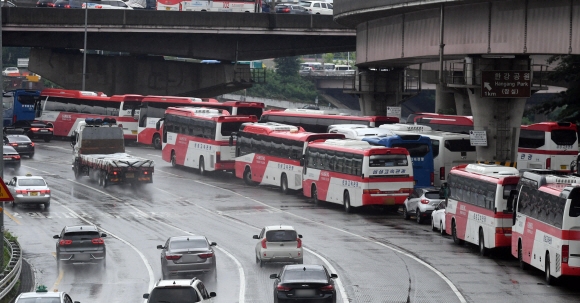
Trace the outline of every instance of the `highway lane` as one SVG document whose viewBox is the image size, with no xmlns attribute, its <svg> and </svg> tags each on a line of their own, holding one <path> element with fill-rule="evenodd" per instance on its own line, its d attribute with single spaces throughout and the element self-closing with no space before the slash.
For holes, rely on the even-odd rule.
<svg viewBox="0 0 580 303">
<path fill-rule="evenodd" d="M 545 287 L 540 274 L 522 272 L 510 257 L 480 258 L 473 249 L 453 245 L 451 240 L 432 232 L 429 226 L 403 221 L 401 215 L 387 215 L 370 211 L 347 216 L 338 206 L 327 205 L 317 208 L 298 194 L 283 195 L 274 188 L 250 187 L 225 172 L 202 178 L 191 169 L 176 169 L 161 160 L 159 151 L 142 147 L 128 147 L 129 153 L 156 160 L 155 182 L 137 189 L 126 186 L 112 186 L 103 190 L 86 179 L 75 181 L 70 168 L 71 154 L 67 142 L 55 141 L 48 144 L 38 144 L 35 159 L 24 159 L 20 173 L 33 172 L 45 176 L 51 187 L 55 198 L 49 210 L 17 207 L 8 211 L 17 221 L 6 219 L 6 227 L 19 236 L 26 257 L 36 269 L 37 281 L 73 293 L 73 298 L 82 302 L 139 302 L 142 294 L 148 291 L 149 284 L 160 277 L 159 252 L 155 247 L 164 243 L 167 237 L 189 233 L 199 233 L 218 243 L 218 283 L 208 283 L 208 289 L 217 292 L 216 302 L 272 302 L 272 284 L 268 274 L 278 272 L 282 265 L 271 263 L 260 269 L 254 262 L 254 235 L 266 224 L 293 224 L 304 237 L 305 262 L 329 265 L 340 276 L 339 280 L 350 302 L 456 302 L 464 299 L 469 302 L 541 300 L 548 296 L 555 302 L 563 302 L 579 294 L 571 287 Z M 67 224 L 84 224 L 83 218 L 118 236 L 106 238 L 109 251 L 107 270 L 84 265 L 64 267 L 62 277 L 57 273 L 53 254 L 55 241 L 51 238 Z M 339 302 L 349 302 L 341 295 Z M 13 173 L 7 170 L 6 177 Z"/>
</svg>

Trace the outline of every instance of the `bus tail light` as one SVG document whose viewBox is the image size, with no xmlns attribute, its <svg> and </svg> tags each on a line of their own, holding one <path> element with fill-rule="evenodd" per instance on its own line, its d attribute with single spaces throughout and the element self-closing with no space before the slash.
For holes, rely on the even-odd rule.
<svg viewBox="0 0 580 303">
<path fill-rule="evenodd" d="M 300 238 L 296 238 L 297 244 L 297 248 L 301 248 L 302 246 L 302 240 Z"/>
<path fill-rule="evenodd" d="M 445 180 L 445 167 L 440 167 L 440 173 L 439 171 L 440 176 L 440 180 Z"/>
<path fill-rule="evenodd" d="M 267 240 L 265 237 L 261 242 L 261 244 L 262 248 L 266 249 L 267 247 L 267 243 L 266 245 Z"/>
<path fill-rule="evenodd" d="M 433 186 L 434 186 L 434 172 L 431 172 L 430 175 L 430 185 Z"/>
<path fill-rule="evenodd" d="M 551 158 L 548 157 L 546 160 L 546 169 L 551 169 Z"/>
<path fill-rule="evenodd" d="M 496 234 L 512 234 L 512 228 L 510 227 L 496 227 Z"/>
<path fill-rule="evenodd" d="M 429 204 L 429 200 L 427 199 L 422 199 L 419 201 L 423 204 Z"/>
<path fill-rule="evenodd" d="M 218 151 L 216 153 L 216 162 L 220 162 L 221 160 L 221 153 L 222 152 Z"/>
<path fill-rule="evenodd" d="M 568 263 L 569 257 L 569 245 L 562 245 L 562 263 Z"/>
</svg>

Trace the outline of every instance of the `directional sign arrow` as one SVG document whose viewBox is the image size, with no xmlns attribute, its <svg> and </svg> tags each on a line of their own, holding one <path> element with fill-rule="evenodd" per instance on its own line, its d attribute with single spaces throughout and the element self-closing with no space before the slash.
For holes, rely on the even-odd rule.
<svg viewBox="0 0 580 303">
<path fill-rule="evenodd" d="M 489 82 L 484 82 L 484 87 L 489 91 L 493 90 L 492 89 Z"/>
</svg>

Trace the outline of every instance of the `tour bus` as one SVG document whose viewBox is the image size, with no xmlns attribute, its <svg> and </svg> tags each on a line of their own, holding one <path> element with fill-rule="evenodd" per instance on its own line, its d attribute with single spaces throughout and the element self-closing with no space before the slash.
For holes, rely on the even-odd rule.
<svg viewBox="0 0 580 303">
<path fill-rule="evenodd" d="M 261 12 L 261 0 L 157 0 L 157 10 L 195 11 L 206 11 L 229 12 L 244 12 L 248 13 Z"/>
<path fill-rule="evenodd" d="M 521 269 L 527 269 L 530 265 L 544 271 L 545 281 L 549 284 L 553 284 L 557 278 L 564 276 L 580 276 L 580 227 L 580 177 L 573 175 L 564 175 L 546 170 L 532 170 L 524 172 L 517 186 L 517 190 L 508 202 L 514 201 L 513 212 L 513 222 L 511 242 L 511 254 L 518 259 Z"/>
<path fill-rule="evenodd" d="M 567 122 L 543 122 L 530 125 L 522 125 L 519 138 L 517 167 L 521 169 L 547 169 L 565 171 L 570 171 L 572 163 L 575 161 L 578 154 L 578 138 L 577 127 L 575 124 Z"/>
<path fill-rule="evenodd" d="M 35 108 L 40 99 L 40 91 L 35 90 L 15 89 L 17 90 L 8 91 L 3 94 L 3 106 L 4 110 L 3 115 L 3 126 L 12 126 L 15 122 L 23 120 L 26 121 L 31 121 L 35 120 Z"/>
<path fill-rule="evenodd" d="M 476 150 L 475 146 L 471 146 L 469 134 L 464 134 L 433 130 L 428 126 L 420 125 L 398 124 L 381 125 L 380 128 L 388 129 L 397 134 L 419 134 L 430 138 L 432 144 L 434 164 L 434 186 L 440 186 L 447 181 L 447 176 L 451 169 L 457 165 L 473 163 L 477 162 Z"/>
<path fill-rule="evenodd" d="M 268 185 L 279 186 L 282 192 L 286 194 L 291 190 L 302 190 L 302 168 L 301 161 L 308 143 L 316 140 L 327 139 L 343 139 L 344 135 L 336 134 L 307 132 L 295 126 L 269 122 L 267 123 L 244 123 L 236 135 L 236 148 L 235 171 L 236 177 L 241 178 L 249 185 Z"/>
<path fill-rule="evenodd" d="M 449 172 L 447 185 L 448 189 L 448 197 L 445 218 L 445 230 L 447 234 L 451 234 L 455 243 L 460 244 L 465 241 L 479 246 L 479 255 L 486 255 L 490 249 L 499 248 L 507 248 L 511 246 L 512 224 L 512 214 L 507 202 L 510 195 L 510 191 L 516 188 L 520 177 L 516 168 L 492 164 L 470 164 L 456 166 Z"/>
<path fill-rule="evenodd" d="M 450 115 L 431 113 L 415 113 L 411 114 L 407 117 L 406 124 L 417 125 L 422 125 L 429 126 L 433 130 L 450 132 L 459 133 L 469 134 L 469 131 L 474 129 L 473 118 L 472 116 L 466 116 Z"/>
<path fill-rule="evenodd" d="M 417 188 L 434 186 L 434 167 L 433 152 L 431 140 L 427 137 L 415 134 L 393 134 L 389 135 L 368 136 L 361 139 L 375 146 L 400 147 L 407 149 L 411 157 L 414 177 L 415 182 L 414 187 Z"/>
<path fill-rule="evenodd" d="M 353 212 L 353 208 L 374 205 L 398 210 L 413 189 L 413 170 L 409 153 L 405 148 L 389 148 L 370 145 L 368 142 L 350 139 L 329 139 L 322 142 L 313 142 L 308 145 L 304 156 L 302 186 L 304 196 L 313 198 L 315 205 L 319 205 L 319 201 L 324 201 L 341 204 L 347 213 Z"/>
<path fill-rule="evenodd" d="M 400 121 L 397 117 L 377 116 L 356 116 L 335 114 L 320 110 L 298 109 L 288 109 L 284 110 L 273 110 L 265 111 L 260 119 L 260 122 L 273 122 L 292 125 L 301 127 L 310 132 L 326 133 L 329 126 L 337 124 L 363 124 L 372 127 L 377 127 L 384 124 L 397 123 Z"/>
<path fill-rule="evenodd" d="M 87 118 L 111 118 L 116 120 L 119 127 L 123 127 L 124 139 L 135 140 L 137 137 L 137 122 L 136 117 L 142 96 L 138 95 L 121 95 L 110 97 L 100 92 L 58 89 L 45 89 L 40 92 L 40 104 L 36 109 L 37 120 L 53 123 L 54 129 L 54 136 L 60 136 L 64 137 L 71 136 L 72 132 L 76 129 L 79 122 L 83 121 Z"/>
<path fill-rule="evenodd" d="M 145 96 L 142 101 L 139 114 L 139 118 L 137 142 L 148 145 L 152 145 L 156 149 L 162 149 L 161 136 L 161 130 L 156 130 L 157 121 L 163 117 L 167 108 L 180 106 L 197 107 L 202 107 L 220 109 L 228 111 L 230 115 L 242 115 L 246 116 L 253 115 L 259 118 L 263 112 L 264 104 L 259 102 L 249 102 L 229 101 L 221 102 L 212 98 L 196 98 L 168 96 Z"/>
<path fill-rule="evenodd" d="M 163 140 L 162 159 L 171 163 L 173 167 L 182 166 L 198 169 L 202 176 L 209 171 L 223 170 L 234 171 L 235 147 L 229 145 L 229 139 L 233 132 L 237 132 L 243 122 L 257 122 L 257 118 L 253 116 L 231 116 L 225 110 L 193 107 L 170 107 L 166 110 L 164 118 L 158 121 L 157 125 L 164 121 L 163 134 Z"/>
</svg>

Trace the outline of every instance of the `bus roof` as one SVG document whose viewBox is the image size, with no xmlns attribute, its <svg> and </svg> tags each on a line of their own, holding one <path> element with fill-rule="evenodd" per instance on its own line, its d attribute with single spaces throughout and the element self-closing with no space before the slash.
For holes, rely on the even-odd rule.
<svg viewBox="0 0 580 303">
<path fill-rule="evenodd" d="M 536 130 L 540 131 L 549 132 L 553 130 L 565 130 L 565 129 L 577 131 L 577 125 L 573 123 L 567 122 L 540 122 L 542 123 L 537 123 L 529 125 L 522 125 L 521 128 L 523 130 Z"/>
<path fill-rule="evenodd" d="M 397 123 L 393 124 L 388 124 L 380 125 L 379 128 L 390 129 L 388 130 L 399 131 L 408 131 L 419 132 L 432 131 L 431 127 L 423 125 L 412 125 L 406 124 Z"/>
<path fill-rule="evenodd" d="M 548 186 L 561 185 L 580 184 L 580 176 L 572 175 L 568 174 L 560 173 L 554 171 L 542 169 L 543 170 L 536 170 L 524 171 L 522 175 L 521 182 L 526 182 L 527 184 L 534 185 L 534 187 L 538 188 L 542 186 Z M 561 186 L 557 186 L 556 188 L 561 188 Z"/>
<path fill-rule="evenodd" d="M 307 132 L 302 129 L 295 126 L 269 122 L 265 123 L 246 123 L 241 126 L 240 132 L 244 132 L 267 135 L 275 137 L 290 139 L 300 141 L 308 142 L 321 139 L 344 139 L 344 134 L 315 133 Z"/>
<path fill-rule="evenodd" d="M 328 139 L 324 141 L 310 143 L 309 147 L 328 149 L 336 150 L 346 152 L 350 152 L 369 155 L 372 154 L 400 154 L 409 155 L 407 149 L 403 148 L 389 148 L 382 146 L 375 146 L 371 145 L 367 142 L 353 139 Z"/>
<path fill-rule="evenodd" d="M 501 184 L 507 183 L 508 184 L 516 184 L 520 180 L 520 176 L 518 170 L 513 167 L 509 167 L 493 164 L 464 164 L 452 168 L 449 174 L 457 174 L 469 177 L 471 177 L 496 183 Z"/>
<path fill-rule="evenodd" d="M 158 96 L 148 95 L 143 98 L 142 102 L 155 102 L 164 103 L 187 104 L 191 104 L 195 102 L 204 102 L 202 99 L 198 98 L 185 97 L 169 96 Z M 209 102 L 211 101 L 207 101 L 205 102 Z"/>
<path fill-rule="evenodd" d="M 228 106 L 237 107 L 246 107 L 261 108 L 265 108 L 265 104 L 261 102 L 253 102 L 235 101 L 225 101 L 221 103 Z M 217 100 L 214 102 L 218 102 Z"/>
<path fill-rule="evenodd" d="M 420 143 L 426 143 L 431 144 L 431 139 L 427 137 L 417 134 L 383 134 L 385 135 L 371 136 L 366 137 L 362 139 L 375 144 L 379 144 L 383 145 L 389 141 L 396 141 L 400 140 L 405 141 L 412 141 Z"/>
<path fill-rule="evenodd" d="M 134 94 L 127 94 L 123 95 L 114 95 L 109 98 L 113 101 L 137 101 L 141 102 L 144 97 L 145 96 Z"/>
<path fill-rule="evenodd" d="M 48 88 L 50 89 L 45 89 L 40 92 L 41 96 L 48 96 L 66 98 L 87 99 L 91 99 L 95 100 L 96 99 L 100 100 L 102 99 L 106 101 L 110 101 L 110 99 L 105 93 L 100 92 L 73 90 L 58 89 Z"/>
<path fill-rule="evenodd" d="M 207 117 L 205 118 L 216 117 L 225 115 L 229 115 L 229 112 L 222 110 L 209 108 L 197 107 L 167 107 L 165 114 L 171 114 L 189 117 Z"/>
<path fill-rule="evenodd" d="M 269 110 L 264 112 L 263 115 L 291 116 L 300 117 L 315 117 L 330 118 L 338 120 L 342 119 L 347 120 L 372 121 L 387 122 L 394 123 L 398 123 L 399 119 L 397 117 L 379 116 L 361 116 L 347 115 L 334 112 L 330 112 L 321 110 L 301 109 L 288 109 L 284 110 Z"/>
<path fill-rule="evenodd" d="M 463 126 L 473 126 L 473 117 L 471 116 L 447 115 L 443 114 L 429 113 L 415 113 L 408 116 L 407 120 L 407 124 L 411 124 L 415 123 L 419 119 L 429 120 L 431 123 L 438 124 L 465 125 Z"/>
</svg>

